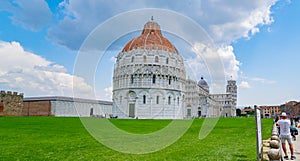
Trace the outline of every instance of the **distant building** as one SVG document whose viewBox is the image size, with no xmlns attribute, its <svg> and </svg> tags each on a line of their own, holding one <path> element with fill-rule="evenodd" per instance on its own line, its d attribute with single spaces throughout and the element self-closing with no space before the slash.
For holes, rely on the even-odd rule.
<svg viewBox="0 0 300 161">
<path fill-rule="evenodd" d="M 263 118 L 273 118 L 277 115 L 281 113 L 280 108 L 280 106 L 260 106 L 259 109 L 260 107 L 260 111 Z"/>
<path fill-rule="evenodd" d="M 245 107 L 245 108 L 241 110 L 241 114 L 246 115 L 254 112 L 254 109 L 250 107 Z"/>
<path fill-rule="evenodd" d="M 236 116 L 237 97 L 237 88 L 236 81 L 234 80 L 228 80 L 227 83 L 226 89 L 226 93 L 224 94 L 211 94 L 211 97 L 217 101 L 220 106 L 221 106 L 222 110 L 221 116 L 228 117 Z"/>
<path fill-rule="evenodd" d="M 300 116 L 298 115 L 299 113 L 299 109 L 296 108 L 300 106 L 296 104 L 300 103 L 296 101 L 290 101 L 284 104 L 280 105 L 280 107 L 279 107 L 281 112 L 285 112 L 291 116 L 293 117 L 296 116 Z"/>
<path fill-rule="evenodd" d="M 108 117 L 112 115 L 112 102 L 96 100 L 84 99 L 68 97 L 32 97 L 28 98 L 24 98 L 24 104 L 23 108 L 22 115 L 27 116 L 64 116 L 85 117 L 93 116 L 100 117 Z"/>
<path fill-rule="evenodd" d="M 18 92 L 6 91 L 8 92 L 2 91 L 0 93 L 0 116 L 17 116 L 22 115 L 23 105 L 23 95 L 22 93 L 18 94 Z"/>
<path fill-rule="evenodd" d="M 279 115 L 283 112 L 285 112 L 292 117 L 295 117 L 300 116 L 300 102 L 294 101 L 290 101 L 281 105 L 275 106 L 260 106 L 261 113 L 264 118 L 276 117 L 274 116 Z"/>
<path fill-rule="evenodd" d="M 295 104 L 294 103 L 293 111 L 294 109 L 294 114 L 297 118 L 298 117 L 300 116 L 300 102 L 299 102 Z"/>
<path fill-rule="evenodd" d="M 185 87 L 185 99 L 184 101 L 186 110 L 183 110 L 183 117 L 187 118 L 192 117 L 217 117 L 221 116 L 226 117 L 230 117 L 235 116 L 236 99 L 234 99 L 234 96 L 230 92 L 232 91 L 227 90 L 228 93 L 222 94 L 210 94 L 209 91 L 209 87 L 206 81 L 205 81 L 202 76 L 200 80 L 197 84 L 196 81 L 189 79 L 186 80 Z M 233 84 L 232 86 L 233 88 L 237 85 Z M 230 82 L 231 80 L 227 81 Z"/>
</svg>

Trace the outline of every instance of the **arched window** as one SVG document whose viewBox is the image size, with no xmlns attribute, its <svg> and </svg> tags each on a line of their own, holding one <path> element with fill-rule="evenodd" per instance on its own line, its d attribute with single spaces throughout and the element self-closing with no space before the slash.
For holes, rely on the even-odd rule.
<svg viewBox="0 0 300 161">
<path fill-rule="evenodd" d="M 143 104 L 146 104 L 146 95 L 143 95 Z"/>
<path fill-rule="evenodd" d="M 170 63 L 169 62 L 169 58 L 166 58 L 166 64 Z"/>
<path fill-rule="evenodd" d="M 169 77 L 169 85 L 171 85 L 171 77 Z"/>
<path fill-rule="evenodd" d="M 134 82 L 134 76 L 132 74 L 130 80 L 131 84 L 135 83 Z"/>
<path fill-rule="evenodd" d="M 145 63 L 147 59 L 146 55 L 144 55 L 143 58 L 143 62 Z"/>
<path fill-rule="evenodd" d="M 177 97 L 177 103 L 179 106 L 179 97 Z"/>
<path fill-rule="evenodd" d="M 198 117 L 201 117 L 202 116 L 201 111 L 201 107 L 198 107 Z"/>
<path fill-rule="evenodd" d="M 132 62 L 134 62 L 134 56 L 132 56 L 131 61 Z"/>
<path fill-rule="evenodd" d="M 156 104 L 159 104 L 159 96 L 157 96 L 156 99 Z"/>
<path fill-rule="evenodd" d="M 169 96 L 168 99 L 168 103 L 170 106 L 171 102 L 171 96 Z"/>
<path fill-rule="evenodd" d="M 154 74 L 152 79 L 152 83 L 155 84 L 156 80 L 156 75 Z"/>
<path fill-rule="evenodd" d="M 155 56 L 155 62 L 158 63 L 159 61 L 158 56 Z"/>
<path fill-rule="evenodd" d="M 191 117 L 191 109 L 187 109 L 187 117 Z"/>
</svg>

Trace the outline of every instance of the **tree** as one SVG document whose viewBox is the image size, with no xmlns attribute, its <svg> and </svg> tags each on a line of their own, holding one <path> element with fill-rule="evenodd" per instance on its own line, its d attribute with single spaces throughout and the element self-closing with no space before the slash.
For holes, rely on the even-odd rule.
<svg viewBox="0 0 300 161">
<path fill-rule="evenodd" d="M 241 109 L 237 108 L 236 111 L 236 116 L 241 116 Z"/>
</svg>

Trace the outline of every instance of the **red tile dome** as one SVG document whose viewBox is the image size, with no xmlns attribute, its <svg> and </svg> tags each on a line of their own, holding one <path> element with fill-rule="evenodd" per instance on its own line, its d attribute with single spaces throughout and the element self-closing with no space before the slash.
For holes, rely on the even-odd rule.
<svg viewBox="0 0 300 161">
<path fill-rule="evenodd" d="M 163 36 L 161 33 L 160 27 L 158 23 L 153 21 L 153 17 L 152 20 L 148 22 L 144 25 L 144 28 L 141 35 L 133 39 L 126 44 L 122 51 L 123 52 L 131 51 L 132 50 L 137 49 L 156 50 L 163 50 L 168 51 L 173 53 L 177 53 L 177 51 L 176 49 L 170 41 L 164 37 Z"/>
</svg>

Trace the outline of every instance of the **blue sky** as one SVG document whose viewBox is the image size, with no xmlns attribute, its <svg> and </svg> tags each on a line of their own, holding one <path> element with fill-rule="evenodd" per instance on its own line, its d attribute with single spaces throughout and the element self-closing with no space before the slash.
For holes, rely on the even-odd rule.
<svg viewBox="0 0 300 161">
<path fill-rule="evenodd" d="M 48 95 L 73 96 L 73 86 L 80 93 L 79 97 L 90 97 L 88 92 L 93 91 L 98 99 L 110 100 L 112 87 L 111 81 L 114 58 L 126 43 L 131 39 L 139 35 L 139 31 L 120 36 L 107 50 L 97 67 L 95 75 L 95 79 L 92 83 L 73 72 L 79 50 L 83 42 L 95 29 L 98 25 L 105 23 L 113 17 L 133 10 L 149 8 L 165 9 L 185 16 L 198 24 L 207 34 L 215 44 L 215 49 L 224 63 L 225 78 L 229 80 L 231 76 L 238 81 L 238 106 L 261 105 L 277 105 L 292 100 L 299 100 L 300 96 L 299 73 L 299 68 L 300 31 L 299 9 L 300 2 L 295 0 L 261 0 L 256 1 L 250 0 L 241 1 L 237 0 L 205 0 L 173 1 L 169 0 L 139 1 L 125 0 L 121 1 L 81 0 L 70 0 L 66 1 L 58 0 L 35 0 L 29 1 L 15 0 L 13 1 L 0 1 L 0 89 L 24 92 L 25 96 L 44 96 Z M 187 43 L 177 38 L 175 33 L 164 32 L 165 37 L 170 39 L 184 56 L 189 77 L 197 80 L 203 75 L 211 85 L 212 91 L 216 88 L 211 81 L 207 70 L 201 58 L 195 57 L 191 58 L 185 57 L 188 53 L 210 51 L 208 47 L 196 42 Z M 143 21 L 137 21 L 142 15 L 136 15 L 123 23 L 137 24 L 140 30 L 146 22 L 150 20 L 151 15 L 145 15 L 150 18 Z M 171 24 L 176 20 L 166 20 L 162 15 L 154 18 L 159 24 L 163 24 L 167 21 Z M 162 30 L 169 25 L 161 25 Z M 108 38 L 104 37 L 100 39 L 104 41 Z"/>
</svg>

